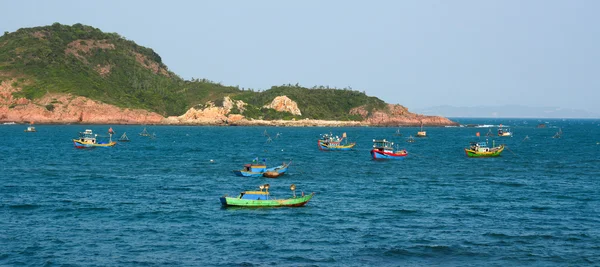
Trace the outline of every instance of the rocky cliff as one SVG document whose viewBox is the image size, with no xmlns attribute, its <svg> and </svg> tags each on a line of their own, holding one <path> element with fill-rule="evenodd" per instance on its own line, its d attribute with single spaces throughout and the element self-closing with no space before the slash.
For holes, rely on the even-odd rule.
<svg viewBox="0 0 600 267">
<path fill-rule="evenodd" d="M 297 116 L 303 115 L 298 107 L 296 102 L 292 101 L 291 99 L 284 95 L 285 96 L 278 96 L 268 105 L 263 106 L 264 108 L 268 108 L 273 109 L 279 112 L 288 112 L 294 115 L 299 115 Z"/>
<path fill-rule="evenodd" d="M 342 126 L 417 126 L 421 124 L 428 126 L 436 126 L 455 125 L 455 123 L 445 118 L 436 116 L 425 116 L 411 113 L 404 107 L 400 105 L 389 105 L 387 110 L 369 112 L 363 107 L 354 108 L 351 113 L 359 115 L 365 119 L 361 121 L 338 121 L 305 119 L 299 120 L 262 120 L 248 119 L 239 114 L 230 114 L 233 109 L 243 113 L 248 103 L 238 100 L 233 100 L 229 97 L 223 97 L 222 106 L 216 106 L 214 102 L 210 101 L 202 105 L 191 108 L 183 115 L 164 117 L 158 113 L 137 109 L 120 108 L 84 97 L 61 93 L 47 93 L 42 97 L 34 101 L 23 98 L 15 98 L 13 94 L 20 92 L 21 88 L 12 85 L 17 81 L 13 79 L 0 83 L 0 122 L 13 122 L 26 123 L 32 121 L 40 123 L 123 124 L 160 124 L 183 125 L 238 125 L 261 126 L 325 126 L 329 127 Z M 296 102 L 284 96 L 279 96 L 264 108 L 272 108 L 281 112 L 289 112 L 293 114 L 302 114 Z"/>
<path fill-rule="evenodd" d="M 88 98 L 61 93 L 47 93 L 41 98 L 34 101 L 23 98 L 14 98 L 12 93 L 22 90 L 11 85 L 16 80 L 9 80 L 0 83 L 0 121 L 11 122 L 29 122 L 33 121 L 37 123 L 79 123 L 102 124 L 154 124 L 163 122 L 164 117 L 158 114 L 144 110 L 121 108 L 92 100 Z"/>
</svg>

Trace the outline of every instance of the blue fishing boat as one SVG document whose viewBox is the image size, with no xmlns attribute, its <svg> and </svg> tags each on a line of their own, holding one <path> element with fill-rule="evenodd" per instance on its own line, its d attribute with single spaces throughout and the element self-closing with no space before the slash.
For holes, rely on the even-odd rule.
<svg viewBox="0 0 600 267">
<path fill-rule="evenodd" d="M 275 167 L 267 168 L 265 161 L 261 163 L 257 163 L 257 159 L 253 163 L 249 164 L 245 164 L 243 169 L 239 170 L 233 170 L 233 173 L 238 176 L 247 177 L 259 177 L 263 176 L 271 178 L 275 178 L 279 176 L 284 174 L 288 169 L 289 163 L 284 163 L 281 165 Z"/>
<path fill-rule="evenodd" d="M 373 148 L 370 152 L 373 159 L 404 159 L 408 154 L 406 150 L 402 150 L 394 151 L 393 147 L 394 143 L 386 140 L 386 139 L 381 140 L 377 140 L 373 139 Z"/>
</svg>

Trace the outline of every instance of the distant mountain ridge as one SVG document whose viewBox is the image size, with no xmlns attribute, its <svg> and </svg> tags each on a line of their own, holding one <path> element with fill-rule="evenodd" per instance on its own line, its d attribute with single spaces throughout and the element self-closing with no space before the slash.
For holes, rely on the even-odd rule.
<svg viewBox="0 0 600 267">
<path fill-rule="evenodd" d="M 600 114 L 595 113 L 584 110 L 554 107 L 532 107 L 517 105 L 489 106 L 460 107 L 445 105 L 444 105 L 421 109 L 415 109 L 416 112 L 426 115 L 434 114 L 447 117 L 463 117 L 486 118 L 563 118 L 600 118 Z"/>
</svg>

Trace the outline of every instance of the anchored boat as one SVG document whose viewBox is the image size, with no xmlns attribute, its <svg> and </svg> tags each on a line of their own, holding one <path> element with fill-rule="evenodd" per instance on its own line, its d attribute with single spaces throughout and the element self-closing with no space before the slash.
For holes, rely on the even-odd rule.
<svg viewBox="0 0 600 267">
<path fill-rule="evenodd" d="M 394 143 L 386 140 L 386 139 L 381 140 L 377 140 L 373 139 L 373 148 L 370 152 L 373 159 L 404 159 L 408 154 L 406 150 L 400 150 L 394 151 L 393 147 Z"/>
<path fill-rule="evenodd" d="M 423 124 L 421 121 L 420 131 L 417 132 L 416 137 L 426 137 L 427 135 L 426 136 L 426 131 L 423 130 Z"/>
<path fill-rule="evenodd" d="M 465 152 L 468 157 L 496 157 L 500 155 L 504 149 L 505 147 L 504 145 L 488 147 L 488 145 L 487 141 L 485 142 L 471 142 L 469 148 L 464 148 Z"/>
<path fill-rule="evenodd" d="M 288 169 L 290 163 L 285 163 L 285 162 L 281 165 L 275 167 L 267 168 L 265 161 L 264 159 L 262 163 L 258 163 L 258 160 L 255 159 L 252 164 L 245 164 L 243 169 L 239 170 L 233 170 L 233 173 L 238 176 L 247 177 L 260 177 L 262 176 L 270 178 L 275 178 L 284 174 Z"/>
<path fill-rule="evenodd" d="M 357 143 L 347 143 L 347 136 L 345 132 L 344 131 L 341 138 L 337 136 L 333 136 L 330 132 L 330 134 L 323 134 L 319 140 L 318 141 L 318 148 L 321 150 L 326 151 L 343 150 L 341 151 L 348 150 L 352 150 L 356 144 Z M 343 145 L 342 142 L 345 138 L 346 141 Z"/>
<path fill-rule="evenodd" d="M 123 142 L 129 142 L 130 140 L 127 136 L 125 131 L 118 140 L 118 141 Z"/>
<path fill-rule="evenodd" d="M 80 132 L 79 135 L 80 135 L 78 139 L 73 139 L 74 145 L 77 148 L 82 148 L 105 147 L 111 147 L 113 146 L 117 143 L 111 139 L 110 138 L 108 142 L 102 141 L 98 141 L 97 139 L 98 135 L 93 133 L 91 129 L 87 129 L 83 132 Z"/>
<path fill-rule="evenodd" d="M 500 126 L 498 129 L 498 136 L 505 137 L 512 137 L 512 131 L 511 133 L 510 128 L 503 128 L 501 123 Z"/>
<path fill-rule="evenodd" d="M 26 127 L 28 128 L 23 131 L 25 132 L 36 132 L 36 128 L 33 126 L 34 122 L 32 120 L 30 123 L 30 126 Z"/>
<path fill-rule="evenodd" d="M 226 195 L 220 198 L 220 201 L 223 206 L 254 207 L 298 207 L 303 206 L 311 200 L 314 195 L 314 192 L 306 196 L 303 191 L 300 196 L 296 196 L 295 189 L 296 191 L 296 187 L 293 183 L 290 187 L 290 191 L 291 189 L 294 195 L 290 198 L 284 199 L 278 199 L 270 195 L 269 191 L 270 185 L 267 184 L 259 186 L 260 191 L 246 191 L 242 192 L 236 197 L 230 197 Z"/>
</svg>

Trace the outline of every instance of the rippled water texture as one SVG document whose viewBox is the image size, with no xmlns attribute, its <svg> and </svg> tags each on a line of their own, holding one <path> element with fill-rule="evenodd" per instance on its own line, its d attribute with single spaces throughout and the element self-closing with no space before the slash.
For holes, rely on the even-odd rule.
<svg viewBox="0 0 600 267">
<path fill-rule="evenodd" d="M 404 142 L 407 136 L 416 134 L 418 128 L 401 128 L 402 137 L 393 137 L 396 128 L 298 128 L 149 126 L 147 131 L 156 133 L 156 139 L 138 136 L 143 126 L 112 126 L 118 135 L 126 130 L 132 141 L 110 148 L 75 150 L 70 140 L 86 128 L 105 133 L 109 126 L 68 125 L 64 126 L 37 125 L 38 133 L 24 133 L 24 125 L 0 125 L 0 265 L 88 265 L 111 266 L 164 265 L 196 266 L 205 265 L 254 266 L 273 265 L 359 266 L 412 265 L 502 266 L 513 265 L 600 265 L 600 120 L 525 120 L 457 119 L 462 123 L 509 124 L 516 135 L 512 138 L 494 138 L 508 147 L 500 158 L 468 159 L 463 150 L 479 131 L 483 137 L 489 128 L 426 128 L 429 137 L 410 143 Z M 288 185 L 295 183 L 299 192 L 317 192 L 312 201 L 302 208 L 221 208 L 218 198 L 224 194 L 233 195 L 269 182 L 272 194 L 279 197 L 292 196 Z M 254 157 L 265 158 L 270 166 L 293 159 L 288 175 L 276 179 L 235 177 L 231 171 L 251 161 Z M 394 139 L 410 153 L 405 161 L 372 161 L 368 152 L 373 138 Z M 319 134 L 330 131 L 341 136 L 342 132 L 358 143 L 356 152 L 318 152 L 316 141 Z M 563 127 L 563 139 L 552 139 L 556 127 Z M 262 134 L 265 130 L 272 135 L 272 143 Z M 548 128 L 538 129 L 536 124 L 547 122 Z"/>
</svg>

